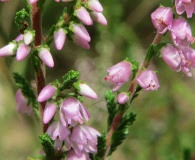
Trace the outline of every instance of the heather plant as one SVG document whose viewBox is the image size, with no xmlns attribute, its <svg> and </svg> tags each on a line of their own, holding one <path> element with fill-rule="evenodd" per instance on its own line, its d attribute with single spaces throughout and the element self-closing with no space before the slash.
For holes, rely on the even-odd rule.
<svg viewBox="0 0 195 160">
<path fill-rule="evenodd" d="M 80 78 L 80 72 L 72 69 L 68 70 L 62 77 L 58 77 L 50 82 L 46 81 L 47 74 L 46 69 L 55 68 L 56 62 L 53 56 L 65 46 L 73 43 L 85 49 L 91 50 L 90 45 L 92 39 L 88 31 L 92 26 L 101 25 L 105 26 L 110 23 L 104 15 L 104 8 L 99 0 L 55 0 L 55 2 L 63 7 L 61 15 L 51 27 L 46 31 L 42 32 L 43 23 L 42 18 L 45 8 L 46 0 L 25 0 L 26 7 L 16 12 L 14 21 L 19 32 L 17 37 L 6 45 L 0 48 L 0 57 L 11 57 L 20 63 L 28 58 L 30 59 L 34 74 L 33 78 L 29 80 L 26 76 L 16 72 L 12 73 L 16 88 L 16 110 L 19 114 L 30 116 L 32 121 L 38 121 L 43 132 L 39 136 L 41 146 L 39 155 L 29 155 L 28 160 L 58 160 L 62 159 L 73 160 L 104 160 L 109 159 L 122 143 L 129 143 L 125 140 L 129 134 L 129 129 L 136 119 L 136 115 L 132 110 L 132 103 L 136 103 L 137 98 L 142 91 L 145 94 L 157 91 L 161 85 L 157 75 L 162 71 L 149 65 L 155 57 L 165 62 L 172 70 L 177 72 L 182 71 L 187 77 L 192 77 L 192 73 L 191 68 L 195 68 L 195 51 L 191 46 L 195 40 L 193 36 L 191 27 L 188 19 L 193 17 L 195 10 L 195 2 L 192 0 L 178 0 L 172 1 L 166 5 L 160 5 L 152 11 L 150 19 L 156 33 L 154 39 L 145 51 L 145 58 L 141 62 L 131 57 L 126 57 L 107 69 L 108 74 L 103 77 L 105 85 L 111 85 L 112 88 L 105 91 L 104 96 L 105 105 L 100 107 L 107 108 L 107 120 L 99 123 L 106 123 L 106 128 L 97 129 L 89 123 L 92 117 L 86 102 L 87 98 L 95 103 L 100 104 L 98 100 L 100 96 L 96 92 L 85 79 Z M 53 42 L 56 49 L 56 53 L 50 48 Z M 183 153 L 186 157 L 191 155 L 188 151 Z M 2 0 L 1 5 L 4 3 L 12 3 L 11 0 L 7 2 Z M 70 55 L 72 59 L 76 59 L 74 55 Z M 130 159 L 131 155 L 125 159 Z M 97 86 L 101 84 L 96 83 Z"/>
</svg>

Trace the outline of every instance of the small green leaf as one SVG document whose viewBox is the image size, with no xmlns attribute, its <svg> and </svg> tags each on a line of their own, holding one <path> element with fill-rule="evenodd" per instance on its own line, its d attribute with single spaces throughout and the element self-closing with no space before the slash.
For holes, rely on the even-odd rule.
<svg viewBox="0 0 195 160">
<path fill-rule="evenodd" d="M 42 155 L 40 155 L 35 157 L 31 156 L 27 157 L 27 160 L 45 160 L 45 157 Z"/>
<path fill-rule="evenodd" d="M 38 137 L 40 138 L 43 149 L 46 155 L 46 159 L 50 160 L 51 158 L 55 156 L 54 142 L 48 134 L 43 134 Z"/>
<path fill-rule="evenodd" d="M 115 101 L 115 97 L 112 91 L 113 90 L 107 90 L 105 93 L 105 99 L 107 104 L 108 116 L 108 120 L 107 124 L 108 122 L 108 127 L 107 129 L 109 130 L 111 124 L 117 111 L 117 107 L 116 109 L 117 105 L 116 105 L 117 103 Z"/>
<path fill-rule="evenodd" d="M 100 159 L 104 156 L 106 149 L 106 135 L 104 131 L 99 138 L 98 136 L 98 138 L 97 153 L 96 152 L 95 159 L 97 160 L 99 158 Z"/>
<path fill-rule="evenodd" d="M 15 24 L 17 25 L 18 29 L 18 31 L 19 29 L 22 34 L 27 27 L 28 27 L 27 22 L 28 18 L 29 20 L 29 14 L 25 11 L 27 10 L 23 9 L 21 10 L 16 13 L 15 20 Z"/>
<path fill-rule="evenodd" d="M 79 72 L 72 70 L 67 73 L 62 77 L 62 81 L 63 81 L 59 89 L 60 89 L 60 91 L 64 90 L 65 89 L 70 89 L 73 85 L 75 82 L 79 80 L 78 75 L 79 77 Z"/>
<path fill-rule="evenodd" d="M 122 145 L 123 140 L 127 137 L 130 124 L 131 126 L 135 120 L 136 115 L 132 113 L 127 113 L 123 118 L 120 124 L 116 130 L 113 134 L 112 137 L 111 147 L 108 155 L 111 155 L 116 149 L 121 143 Z"/>
</svg>

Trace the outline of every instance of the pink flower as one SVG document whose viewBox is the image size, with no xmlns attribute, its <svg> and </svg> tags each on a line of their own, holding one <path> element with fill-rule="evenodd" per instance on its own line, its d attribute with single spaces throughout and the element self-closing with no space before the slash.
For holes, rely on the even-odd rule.
<svg viewBox="0 0 195 160">
<path fill-rule="evenodd" d="M 90 14 L 93 20 L 103 25 L 107 25 L 107 21 L 103 14 L 101 13 L 95 12 L 91 12 Z"/>
<path fill-rule="evenodd" d="M 85 152 L 81 152 L 80 154 L 75 154 L 77 153 L 73 150 L 72 150 L 68 151 L 68 153 L 66 159 L 67 160 L 90 160 L 89 155 L 89 154 Z"/>
<path fill-rule="evenodd" d="M 76 89 L 79 94 L 87 97 L 93 99 L 98 99 L 98 97 L 96 93 L 85 83 L 83 82 L 78 82 L 80 83 L 75 83 L 74 85 Z"/>
<path fill-rule="evenodd" d="M 72 133 L 70 137 L 70 139 L 71 145 L 77 155 L 83 154 L 81 153 L 83 152 L 92 153 L 96 153 L 97 151 L 97 137 L 100 136 L 100 133 L 96 130 L 93 128 L 86 125 L 77 125 L 77 126 L 73 128 Z"/>
<path fill-rule="evenodd" d="M 160 34 L 164 34 L 166 31 L 170 29 L 172 23 L 173 17 L 172 9 L 168 7 L 164 7 L 160 6 L 162 7 L 157 8 L 151 15 L 152 22 L 154 26 Z"/>
<path fill-rule="evenodd" d="M 66 38 L 66 35 L 64 29 L 62 29 L 62 28 L 54 32 L 54 42 L 57 49 L 60 50 L 63 48 Z"/>
<path fill-rule="evenodd" d="M 21 114 L 28 114 L 26 115 L 31 116 L 33 113 L 33 109 L 31 105 L 29 107 L 27 104 L 27 100 L 23 95 L 20 89 L 18 91 L 17 89 L 16 96 L 16 104 L 17 104 L 16 108 L 17 112 L 19 112 Z"/>
<path fill-rule="evenodd" d="M 38 102 L 42 102 L 46 101 L 52 97 L 55 93 L 57 89 L 55 86 L 48 84 L 50 85 L 46 85 L 41 91 L 38 96 Z"/>
<path fill-rule="evenodd" d="M 65 126 L 69 125 L 74 126 L 78 123 L 82 124 L 84 120 L 88 121 L 90 117 L 90 115 L 88 111 L 82 103 L 77 99 L 73 97 L 68 97 L 70 98 L 66 98 L 61 105 L 60 110 L 60 119 L 61 123 Z"/>
<path fill-rule="evenodd" d="M 89 49 L 90 47 L 89 43 L 87 43 L 89 42 L 81 38 L 75 34 L 76 35 L 73 35 L 72 39 L 73 37 L 73 42 L 81 47 L 85 49 Z"/>
<path fill-rule="evenodd" d="M 101 4 L 98 0 L 89 0 L 87 3 L 87 7 L 91 10 L 95 12 L 103 12 L 103 8 Z"/>
<path fill-rule="evenodd" d="M 107 81 L 109 81 L 114 84 L 114 86 L 113 91 L 117 91 L 122 85 L 128 81 L 129 81 L 129 79 L 131 75 L 131 65 L 130 63 L 126 61 L 121 61 L 123 62 L 120 62 L 113 66 L 107 70 L 109 74 L 105 79 Z"/>
<path fill-rule="evenodd" d="M 51 54 L 47 48 L 41 48 L 39 51 L 38 55 L 39 57 L 47 66 L 52 68 L 53 66 L 54 68 L 54 63 L 53 58 Z"/>
<path fill-rule="evenodd" d="M 176 46 L 180 46 L 187 47 L 189 46 L 189 44 L 194 42 L 194 37 L 192 37 L 192 32 L 190 27 L 187 21 L 184 19 L 180 17 L 178 18 L 173 20 L 171 31 L 171 36 L 173 41 Z"/>
<path fill-rule="evenodd" d="M 84 40 L 88 42 L 90 42 L 91 39 L 89 34 L 86 29 L 82 24 L 74 24 L 72 25 L 73 31 L 78 37 L 79 37 Z"/>
<path fill-rule="evenodd" d="M 146 69 L 147 70 L 142 71 L 140 75 L 137 78 L 137 83 L 140 84 L 138 85 L 144 89 L 142 90 L 148 91 L 153 90 L 157 90 L 159 87 L 159 83 L 156 75 L 154 71 Z"/>
<path fill-rule="evenodd" d="M 32 4 L 36 3 L 38 0 L 29 0 L 29 3 Z"/>
<path fill-rule="evenodd" d="M 31 48 L 23 43 L 21 43 L 18 48 L 16 54 L 16 60 L 18 61 L 22 61 L 30 52 Z"/>
<path fill-rule="evenodd" d="M 75 10 L 75 14 L 82 23 L 86 25 L 92 25 L 93 23 L 93 22 L 88 12 L 84 7 L 81 7 Z"/>
<path fill-rule="evenodd" d="M 184 12 L 186 11 L 187 17 L 190 18 L 191 18 L 193 13 L 195 13 L 195 1 L 193 0 L 175 0 L 175 4 L 177 13 L 180 15 Z"/>
<path fill-rule="evenodd" d="M 119 104 L 124 104 L 128 102 L 129 100 L 129 93 L 125 92 L 122 92 L 118 95 L 117 100 Z"/>
<path fill-rule="evenodd" d="M 12 43 L 10 43 L 7 45 L 1 48 L 0 49 L 0 57 L 5 56 L 11 56 L 15 54 L 15 48 L 17 47 L 16 43 L 10 42 Z"/>
<path fill-rule="evenodd" d="M 177 72 L 179 72 L 181 69 L 181 58 L 178 50 L 173 46 L 169 44 L 162 48 L 161 53 L 162 51 L 162 57 L 169 67 L 173 70 Z"/>
<path fill-rule="evenodd" d="M 47 130 L 46 133 L 51 136 L 52 140 L 56 141 L 54 143 L 54 147 L 58 150 L 60 150 L 62 147 L 63 141 L 66 147 L 68 151 L 69 150 L 71 146 L 70 145 L 69 137 L 71 133 L 68 127 L 63 126 L 60 122 L 54 122 L 51 124 L 50 125 Z"/>
<path fill-rule="evenodd" d="M 44 110 L 43 115 L 43 123 L 46 124 L 52 119 L 56 112 L 57 106 L 55 104 L 51 103 L 47 103 Z"/>
<path fill-rule="evenodd" d="M 26 32 L 25 30 L 24 37 L 24 44 L 28 45 L 33 42 L 35 35 L 35 31 L 31 31 L 27 30 Z"/>
<path fill-rule="evenodd" d="M 18 42 L 20 41 L 23 40 L 23 34 L 21 34 L 19 35 L 14 39 Z"/>
</svg>

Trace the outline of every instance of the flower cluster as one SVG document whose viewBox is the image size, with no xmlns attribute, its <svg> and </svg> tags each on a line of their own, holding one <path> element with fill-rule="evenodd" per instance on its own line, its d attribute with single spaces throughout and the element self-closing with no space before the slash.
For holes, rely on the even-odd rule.
<svg viewBox="0 0 195 160">
<path fill-rule="evenodd" d="M 107 21 L 103 14 L 102 15 L 103 9 L 103 8 L 101 4 L 98 0 L 88 0 L 86 1 L 82 1 L 77 3 L 73 8 L 74 12 L 72 13 L 73 15 L 69 17 L 68 13 L 64 13 L 68 18 L 67 23 L 65 19 L 65 21 L 59 25 L 56 25 L 56 28 L 54 34 L 54 42 L 57 50 L 61 50 L 63 47 L 65 43 L 66 39 L 66 35 L 69 34 L 69 36 L 73 41 L 73 42 L 82 47 L 86 49 L 89 49 L 90 47 L 89 43 L 91 40 L 90 36 L 84 25 L 93 25 L 93 21 L 95 21 L 103 25 L 107 25 Z M 65 24 L 69 23 L 68 28 L 67 25 L 63 25 L 64 22 Z M 57 3 L 60 0 L 56 0 Z M 68 0 L 64 0 L 65 3 Z"/>
<path fill-rule="evenodd" d="M 100 133 L 91 127 L 84 124 L 84 121 L 88 121 L 90 117 L 89 111 L 87 109 L 82 103 L 76 96 L 65 96 L 65 98 L 61 98 L 61 104 L 56 104 L 58 97 L 63 97 L 59 85 L 47 84 L 38 95 L 38 102 L 42 102 L 47 101 L 43 114 L 43 123 L 48 124 L 54 117 L 59 108 L 59 120 L 53 121 L 49 126 L 47 130 L 47 134 L 49 134 L 54 141 L 54 147 L 58 150 L 62 150 L 63 143 L 68 153 L 67 159 L 71 160 L 74 157 L 85 157 L 86 160 L 89 159 L 88 153 L 95 153 L 97 150 L 97 136 L 100 136 Z M 97 99 L 98 97 L 97 95 L 86 83 L 78 81 L 73 84 L 77 94 L 93 99 Z"/>
<path fill-rule="evenodd" d="M 173 18 L 173 12 L 171 8 L 162 6 L 158 8 L 151 14 L 151 18 L 154 26 L 160 34 L 163 34 L 169 31 L 173 42 L 173 45 L 169 44 L 162 48 L 161 53 L 162 51 L 162 57 L 166 63 L 170 66 L 171 69 L 178 72 L 182 70 L 187 76 L 191 77 L 192 73 L 190 72 L 190 68 L 195 66 L 194 58 L 195 56 L 195 50 L 190 47 L 190 43 L 194 43 L 195 39 L 192 35 L 192 31 L 190 26 L 186 20 L 182 17 Z M 192 17 L 193 12 L 194 14 L 195 2 L 193 1 L 176 0 L 175 2 L 176 10 L 178 14 L 182 14 L 185 10 L 187 14 L 188 18 Z"/>
</svg>

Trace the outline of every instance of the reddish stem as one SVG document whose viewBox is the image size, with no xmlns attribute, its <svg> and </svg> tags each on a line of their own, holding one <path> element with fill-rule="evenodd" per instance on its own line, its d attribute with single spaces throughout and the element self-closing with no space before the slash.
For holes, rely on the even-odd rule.
<svg viewBox="0 0 195 160">
<path fill-rule="evenodd" d="M 42 41 L 42 26 L 41 11 L 39 7 L 38 6 L 38 2 L 33 4 L 32 5 L 32 27 L 36 34 L 35 33 L 35 38 L 34 42 L 35 46 L 36 47 L 40 45 L 41 45 Z M 45 85 L 45 65 L 41 62 L 40 66 L 40 70 L 37 72 L 36 73 L 36 78 L 37 90 L 38 95 L 42 89 Z M 41 103 L 40 104 L 40 114 L 41 118 L 43 117 L 43 113 L 45 106 L 45 104 L 47 103 L 43 102 Z M 48 125 L 47 124 L 43 124 L 43 132 L 45 133 L 48 127 Z"/>
<path fill-rule="evenodd" d="M 109 153 L 109 152 L 111 145 L 111 140 L 113 132 L 114 132 L 119 125 L 126 110 L 125 109 L 122 113 L 120 112 L 116 114 L 112 122 L 110 129 L 107 134 L 106 139 L 106 149 L 103 160 L 106 160 Z M 133 97 L 136 91 L 137 85 L 136 77 L 138 77 L 139 76 L 141 72 L 143 67 L 146 68 L 147 68 L 149 64 L 150 63 L 144 60 L 138 71 L 136 76 L 132 82 L 128 90 L 131 94 L 130 98 L 130 102 Z M 157 33 L 152 43 L 152 44 L 156 44 L 160 43 L 161 39 L 162 39 L 162 35 L 159 33 Z"/>
</svg>

